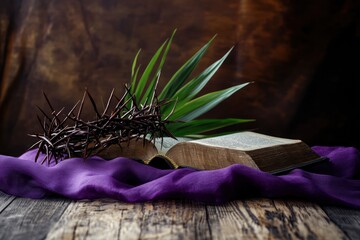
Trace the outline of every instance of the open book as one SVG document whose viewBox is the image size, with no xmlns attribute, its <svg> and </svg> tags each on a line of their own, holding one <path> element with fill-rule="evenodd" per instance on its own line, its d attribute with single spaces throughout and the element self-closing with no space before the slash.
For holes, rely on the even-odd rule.
<svg viewBox="0 0 360 240">
<path fill-rule="evenodd" d="M 116 145 L 105 150 L 101 155 L 106 158 L 112 158 L 122 156 L 136 159 L 148 164 L 162 168 L 169 168 L 190 167 L 203 170 L 209 170 L 223 168 L 235 164 L 241 164 L 275 174 L 317 163 L 326 159 L 317 154 L 306 144 L 300 140 L 275 137 L 254 132 L 247 131 L 216 137 L 197 140 L 182 138 L 177 140 L 170 138 L 164 138 L 163 143 L 155 141 L 155 144 L 151 142 L 142 140 L 134 141 L 124 144 L 120 147 Z"/>
</svg>

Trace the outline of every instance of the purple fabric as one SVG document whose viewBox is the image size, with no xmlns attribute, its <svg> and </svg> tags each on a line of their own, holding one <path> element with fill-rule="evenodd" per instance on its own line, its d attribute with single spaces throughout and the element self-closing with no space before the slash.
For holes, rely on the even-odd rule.
<svg viewBox="0 0 360 240">
<path fill-rule="evenodd" d="M 128 202 L 140 202 L 161 199 L 187 199 L 215 204 L 235 199 L 242 199 L 252 197 L 283 198 L 298 198 L 329 205 L 338 205 L 356 208 L 360 208 L 360 155 L 357 149 L 350 147 L 312 147 L 320 155 L 329 157 L 330 161 L 314 166 L 306 171 L 297 169 L 285 175 L 275 176 L 238 164 L 217 170 L 207 171 L 197 171 L 193 169 L 162 170 L 151 167 L 126 158 L 117 158 L 110 161 L 106 161 L 99 157 L 92 157 L 86 160 L 77 158 L 69 159 L 54 166 L 46 166 L 33 162 L 35 151 L 28 151 L 18 158 L 0 155 L 0 190 L 6 193 L 22 197 L 41 198 L 55 194 L 74 199 L 112 198 Z"/>
</svg>

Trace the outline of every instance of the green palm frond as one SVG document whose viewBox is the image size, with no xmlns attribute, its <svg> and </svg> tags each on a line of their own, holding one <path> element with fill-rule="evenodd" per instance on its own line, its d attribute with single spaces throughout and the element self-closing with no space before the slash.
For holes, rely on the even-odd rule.
<svg viewBox="0 0 360 240">
<path fill-rule="evenodd" d="M 161 110 L 163 118 L 174 122 L 168 124 L 168 128 L 174 136 L 204 136 L 204 133 L 241 123 L 252 121 L 252 119 L 236 119 L 232 118 L 226 119 L 204 119 L 198 120 L 196 118 L 207 112 L 232 95 L 249 84 L 249 82 L 241 84 L 225 89 L 205 94 L 201 96 L 197 96 L 221 66 L 232 50 L 232 48 L 219 59 L 209 66 L 199 74 L 194 77 L 190 78 L 199 63 L 216 36 L 215 35 L 199 50 L 174 73 L 163 89 L 158 95 L 158 99 L 172 101 L 173 104 L 164 105 Z M 174 36 L 176 31 L 174 31 L 170 38 L 163 43 L 157 50 L 139 77 L 141 64 L 137 64 L 140 53 L 140 49 L 137 53 L 133 61 L 131 72 L 131 76 L 130 91 L 138 102 L 138 104 L 146 104 L 147 101 L 152 101 L 159 81 L 162 70 Z"/>
</svg>

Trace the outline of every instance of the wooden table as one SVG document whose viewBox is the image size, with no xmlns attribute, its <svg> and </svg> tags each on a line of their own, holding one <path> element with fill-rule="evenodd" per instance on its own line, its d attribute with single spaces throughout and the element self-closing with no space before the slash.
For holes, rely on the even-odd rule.
<svg viewBox="0 0 360 240">
<path fill-rule="evenodd" d="M 312 203 L 298 201 L 261 199 L 255 199 L 231 202 L 227 204 L 215 206 L 187 201 L 174 200 L 133 204 L 107 199 L 92 201 L 88 200 L 76 201 L 60 198 L 51 198 L 39 200 L 13 197 L 0 192 L 0 239 L 132 239 L 327 239 L 360 239 L 360 210 L 332 207 L 321 207 Z"/>
</svg>

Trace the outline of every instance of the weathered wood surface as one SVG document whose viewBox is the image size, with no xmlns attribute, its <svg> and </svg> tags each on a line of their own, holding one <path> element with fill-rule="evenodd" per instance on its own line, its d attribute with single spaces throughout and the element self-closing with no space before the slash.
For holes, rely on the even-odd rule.
<svg viewBox="0 0 360 240">
<path fill-rule="evenodd" d="M 0 192 L 0 239 L 360 239 L 360 211 L 356 210 L 331 207 L 321 208 L 315 204 L 305 202 L 262 199 L 258 199 L 242 201 L 234 201 L 227 204 L 215 206 L 186 201 L 174 200 L 145 203 L 131 204 L 107 199 L 92 201 L 88 200 L 74 201 L 63 199 L 46 199 L 38 200 L 13 197 Z"/>
<path fill-rule="evenodd" d="M 339 226 L 350 239 L 360 239 L 360 211 L 355 211 L 351 209 L 346 209 L 331 207 L 325 207 L 324 210 L 325 212 L 333 222 Z"/>
<path fill-rule="evenodd" d="M 50 229 L 58 220 L 62 215 L 64 211 L 71 201 L 64 199 L 49 199 L 37 200 L 21 198 L 17 198 L 4 194 L 0 192 L 0 239 L 44 239 Z"/>
</svg>

